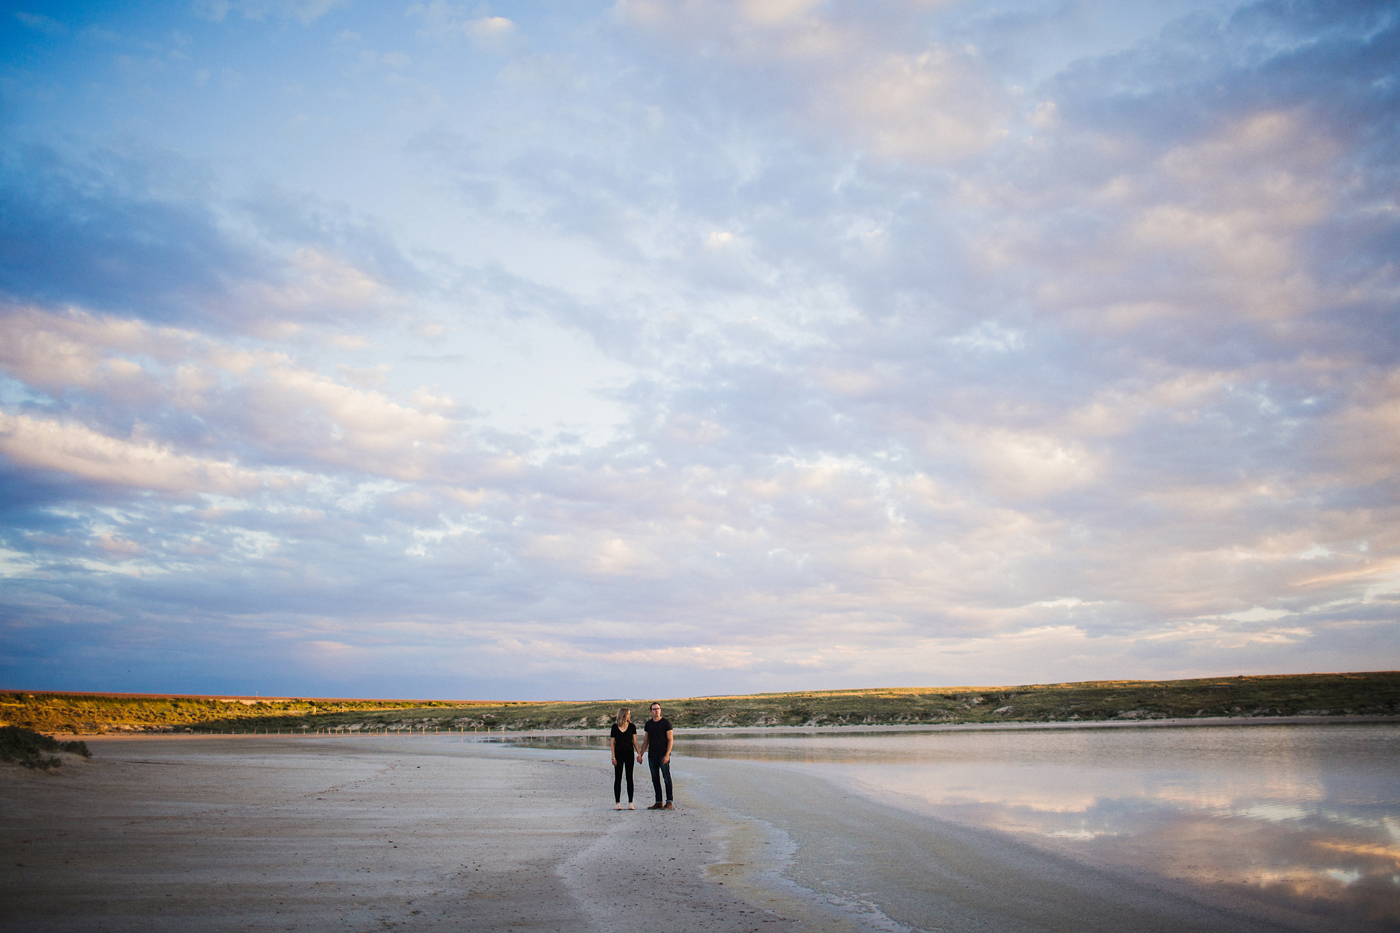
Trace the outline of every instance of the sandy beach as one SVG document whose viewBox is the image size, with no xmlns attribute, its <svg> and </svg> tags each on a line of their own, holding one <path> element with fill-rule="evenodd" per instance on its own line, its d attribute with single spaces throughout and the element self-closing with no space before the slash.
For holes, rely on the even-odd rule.
<svg viewBox="0 0 1400 933">
<path fill-rule="evenodd" d="M 0 805 L 0 931 L 197 930 L 504 930 L 833 931 L 1238 931 L 1310 929 L 1297 918 L 1244 913 L 1184 890 L 1099 870 L 1024 846 L 1007 837 L 922 819 L 816 780 L 740 762 L 680 758 L 676 763 L 678 810 L 646 811 L 651 789 L 640 767 L 637 811 L 614 811 L 606 753 L 524 749 L 446 738 L 145 737 L 92 740 L 94 760 L 71 759 L 54 774 L 5 767 Z"/>
</svg>

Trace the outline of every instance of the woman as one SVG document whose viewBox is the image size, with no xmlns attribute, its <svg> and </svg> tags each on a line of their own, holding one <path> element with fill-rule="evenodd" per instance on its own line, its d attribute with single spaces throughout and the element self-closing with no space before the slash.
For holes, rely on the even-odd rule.
<svg viewBox="0 0 1400 933">
<path fill-rule="evenodd" d="M 625 769 L 628 800 L 628 809 L 634 809 L 633 757 L 636 753 L 636 727 L 631 721 L 631 709 L 623 706 L 618 713 L 610 735 L 611 751 L 615 774 L 614 783 L 614 792 L 617 810 L 622 810 L 621 797 L 622 778 Z"/>
</svg>

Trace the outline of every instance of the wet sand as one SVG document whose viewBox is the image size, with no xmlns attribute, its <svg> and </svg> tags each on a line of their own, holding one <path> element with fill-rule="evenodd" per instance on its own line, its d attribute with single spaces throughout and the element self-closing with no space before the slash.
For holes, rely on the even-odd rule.
<svg viewBox="0 0 1400 933">
<path fill-rule="evenodd" d="M 1246 916 L 1179 891 L 1105 872 L 1019 845 L 1013 840 L 896 811 L 815 779 L 740 762 L 680 758 L 675 762 L 678 810 L 646 811 L 651 789 L 641 767 L 636 811 L 613 811 L 606 753 L 519 749 L 447 738 L 154 737 L 92 740 L 94 760 L 70 759 L 57 774 L 0 769 L 0 931 L 254 930 L 528 930 L 807 931 L 940 930 L 1045 931 L 1251 931 L 1299 929 L 1282 918 Z"/>
<path fill-rule="evenodd" d="M 1128 869 L 1094 866 L 1030 845 L 1011 835 L 931 818 L 864 798 L 854 790 L 788 769 L 752 762 L 687 759 L 684 766 L 696 774 L 705 796 L 732 809 L 726 816 L 764 831 L 786 858 L 780 875 L 792 888 L 841 907 L 872 929 L 1014 933 L 1088 931 L 1148 933 L 1250 933 L 1281 930 L 1332 933 L 1339 928 L 1328 920 L 1233 897 L 1214 890 Z M 780 910 L 787 905 L 753 889 L 751 899 Z"/>
<path fill-rule="evenodd" d="M 597 756 L 563 758 L 469 742 L 421 738 L 229 738 L 90 739 L 94 760 L 69 759 L 56 773 L 28 772 L 13 766 L 0 770 L 0 931 L 333 930 L 610 930 L 622 928 L 715 931 L 803 929 L 797 920 L 765 915 L 706 873 L 705 866 L 725 861 L 727 823 L 711 807 L 685 803 L 676 811 L 647 811 L 649 785 L 635 812 L 611 808 L 611 767 Z"/>
</svg>

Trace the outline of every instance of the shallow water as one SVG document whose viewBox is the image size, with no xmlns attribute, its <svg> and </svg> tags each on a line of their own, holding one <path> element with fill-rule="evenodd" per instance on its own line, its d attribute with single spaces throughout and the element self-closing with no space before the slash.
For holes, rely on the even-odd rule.
<svg viewBox="0 0 1400 933">
<path fill-rule="evenodd" d="M 713 737 L 679 735 L 676 756 L 743 759 L 818 774 L 869 797 L 935 817 L 999 831 L 1094 864 L 1158 874 L 1224 895 L 1278 906 L 1298 915 L 1337 921 L 1337 929 L 1400 930 L 1400 724 L 1357 724 L 1088 728 Z"/>
</svg>

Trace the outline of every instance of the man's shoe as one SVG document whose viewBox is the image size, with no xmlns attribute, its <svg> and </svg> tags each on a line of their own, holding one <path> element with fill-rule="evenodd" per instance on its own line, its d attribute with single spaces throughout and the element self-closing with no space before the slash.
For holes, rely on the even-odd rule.
<svg viewBox="0 0 1400 933">
<path fill-rule="evenodd" d="M 664 808 L 664 804 L 658 802 L 646 808 L 649 810 L 658 810 Z"/>
<path fill-rule="evenodd" d="M 667 801 L 660 809 L 670 810 L 674 809 L 673 803 L 671 801 Z"/>
</svg>

